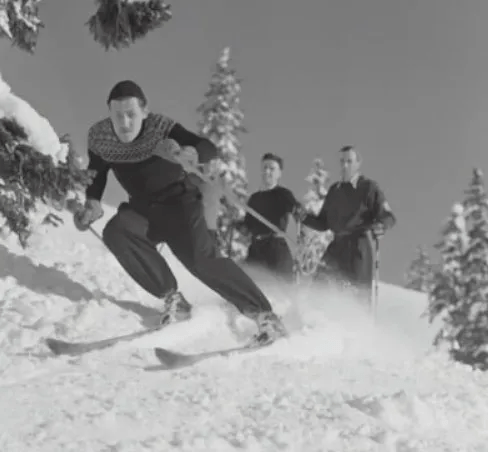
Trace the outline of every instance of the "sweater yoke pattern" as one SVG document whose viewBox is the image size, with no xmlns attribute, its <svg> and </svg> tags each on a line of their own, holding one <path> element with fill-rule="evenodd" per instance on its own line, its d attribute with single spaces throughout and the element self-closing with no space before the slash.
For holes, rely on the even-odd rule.
<svg viewBox="0 0 488 452">
<path fill-rule="evenodd" d="M 114 132 L 110 118 L 106 118 L 94 124 L 90 129 L 88 135 L 88 149 L 108 163 L 135 163 L 143 161 L 154 155 L 154 151 L 162 141 L 167 139 L 170 132 L 175 123 L 173 120 L 161 114 L 150 113 L 144 122 L 144 128 L 141 135 L 137 137 L 134 141 L 128 143 L 124 143 L 120 141 Z"/>
</svg>

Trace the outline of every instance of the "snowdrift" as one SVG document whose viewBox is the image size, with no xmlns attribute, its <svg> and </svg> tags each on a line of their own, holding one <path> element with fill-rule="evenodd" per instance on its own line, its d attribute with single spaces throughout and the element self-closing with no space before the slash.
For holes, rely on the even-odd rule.
<svg viewBox="0 0 488 452">
<path fill-rule="evenodd" d="M 68 215 L 64 226 L 57 229 L 39 227 L 29 250 L 21 250 L 13 237 L 0 240 L 1 275 L 0 280 L 0 451 L 5 452 L 93 452 L 232 451 L 236 450 L 308 452 L 375 451 L 488 451 L 488 394 L 483 389 L 488 383 L 488 376 L 449 362 L 442 354 L 429 349 L 434 332 L 421 317 L 426 301 L 423 295 L 382 283 L 377 324 L 348 296 L 304 287 L 294 292 L 261 280 L 261 284 L 294 333 L 291 338 L 262 351 L 228 359 L 219 358 L 173 372 L 149 372 L 144 368 L 157 364 L 151 347 L 160 346 L 192 351 L 232 345 L 253 332 L 253 325 L 227 306 L 218 296 L 195 280 L 165 248 L 164 252 L 174 269 L 184 294 L 195 304 L 195 318 L 190 322 L 115 348 L 75 358 L 50 357 L 41 339 L 50 336 L 81 341 L 130 332 L 151 324 L 156 319 L 160 303 L 136 287 L 93 234 L 76 232 Z M 105 222 L 115 210 L 106 207 Z M 101 233 L 102 222 L 95 227 Z"/>
</svg>

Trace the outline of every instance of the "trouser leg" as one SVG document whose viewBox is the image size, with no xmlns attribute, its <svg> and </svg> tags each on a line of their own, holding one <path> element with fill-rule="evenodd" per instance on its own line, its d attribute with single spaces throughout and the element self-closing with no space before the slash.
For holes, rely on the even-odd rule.
<svg viewBox="0 0 488 452">
<path fill-rule="evenodd" d="M 177 289 L 177 282 L 167 263 L 156 248 L 157 242 L 152 241 L 147 237 L 148 227 L 148 221 L 144 216 L 137 212 L 128 203 L 123 203 L 119 208 L 117 214 L 109 220 L 103 231 L 103 240 L 105 244 L 128 274 L 144 289 L 155 297 L 162 298 L 171 292 Z"/>
<path fill-rule="evenodd" d="M 369 237 L 365 236 L 357 237 L 344 237 L 333 241 L 326 252 L 325 258 L 337 277 L 351 284 L 359 293 L 361 297 L 369 300 L 372 292 L 373 268 L 373 252 L 372 243 Z"/>
<path fill-rule="evenodd" d="M 270 244 L 270 263 L 271 267 L 276 274 L 288 282 L 294 282 L 295 278 L 294 258 L 293 257 L 290 249 L 285 239 L 281 238 L 273 238 Z"/>
<path fill-rule="evenodd" d="M 294 282 L 294 261 L 290 250 L 285 240 L 278 237 L 269 237 L 259 240 L 254 240 L 249 248 L 246 263 L 253 265 L 258 265 L 264 267 L 276 276 L 290 282 Z"/>
<path fill-rule="evenodd" d="M 322 257 L 316 272 L 314 276 L 314 280 L 323 284 L 338 283 L 343 283 L 348 281 L 347 277 L 344 272 L 342 259 L 343 249 L 340 242 L 333 240 L 328 247 Z"/>
<path fill-rule="evenodd" d="M 352 271 L 353 281 L 361 296 L 370 302 L 371 302 L 372 290 L 372 286 L 374 275 L 374 247 L 370 237 L 364 236 L 357 239 L 356 244 L 356 250 L 353 255 L 352 264 Z"/>
<path fill-rule="evenodd" d="M 266 262 L 265 257 L 263 251 L 263 247 L 261 243 L 257 240 L 253 239 L 248 249 L 247 255 L 245 260 L 247 264 L 255 266 L 265 266 Z"/>
<path fill-rule="evenodd" d="M 271 306 L 267 298 L 247 274 L 232 259 L 221 257 L 207 226 L 204 215 L 200 192 L 191 190 L 179 198 L 177 202 L 164 204 L 152 210 L 151 225 L 165 223 L 162 240 L 166 242 L 180 262 L 196 277 L 225 299 L 235 305 L 240 312 L 250 317 L 254 317 L 261 312 L 272 311 Z M 151 237 L 157 237 L 158 231 L 150 232 Z"/>
</svg>

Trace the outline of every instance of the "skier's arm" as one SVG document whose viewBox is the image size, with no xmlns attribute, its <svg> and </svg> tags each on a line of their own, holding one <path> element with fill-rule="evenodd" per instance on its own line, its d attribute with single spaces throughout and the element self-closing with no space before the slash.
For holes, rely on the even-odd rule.
<svg viewBox="0 0 488 452">
<path fill-rule="evenodd" d="M 285 209 L 289 214 L 293 214 L 295 210 L 300 204 L 295 197 L 293 193 L 288 189 L 283 187 L 282 192 L 282 202 L 284 203 Z"/>
<path fill-rule="evenodd" d="M 321 209 L 317 215 L 311 213 L 307 213 L 303 217 L 302 224 L 308 227 L 317 231 L 322 232 L 326 231 L 330 229 L 328 220 L 327 215 L 327 207 L 330 194 L 333 190 L 330 189 L 327 193 L 323 202 Z"/>
<path fill-rule="evenodd" d="M 371 215 L 373 223 L 381 223 L 386 230 L 392 229 L 396 223 L 396 217 L 393 212 L 383 192 L 376 183 L 373 182 L 369 195 L 369 204 L 371 211 Z"/>
<path fill-rule="evenodd" d="M 90 186 L 87 187 L 86 192 L 86 199 L 100 201 L 102 198 L 104 191 L 106 187 L 108 174 L 110 168 L 108 164 L 100 157 L 89 150 L 88 153 L 89 161 L 87 169 L 91 171 L 95 171 L 96 173 L 92 182 Z"/>
<path fill-rule="evenodd" d="M 305 217 L 303 218 L 302 223 L 303 225 L 315 230 L 321 232 L 327 231 L 329 228 L 325 208 L 325 202 L 317 216 L 310 213 L 307 213 Z"/>
<path fill-rule="evenodd" d="M 200 136 L 188 130 L 178 123 L 175 123 L 167 137 L 174 140 L 182 147 L 190 146 L 195 148 L 198 154 L 199 162 L 205 164 L 218 157 L 218 151 L 215 145 L 208 139 Z"/>
<path fill-rule="evenodd" d="M 282 202 L 284 203 L 285 209 L 288 214 L 288 216 L 294 219 L 297 224 L 300 220 L 299 219 L 299 215 L 296 215 L 297 210 L 301 209 L 301 205 L 292 192 L 286 188 L 282 188 Z"/>
</svg>

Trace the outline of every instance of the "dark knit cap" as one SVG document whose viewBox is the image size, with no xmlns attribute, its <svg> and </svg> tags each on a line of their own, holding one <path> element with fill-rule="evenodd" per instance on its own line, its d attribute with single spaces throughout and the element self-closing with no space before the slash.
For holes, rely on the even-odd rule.
<svg viewBox="0 0 488 452">
<path fill-rule="evenodd" d="M 113 100 L 119 100 L 134 97 L 138 99 L 145 105 L 148 102 L 143 91 L 139 85 L 133 81 L 129 80 L 125 80 L 117 83 L 111 90 L 107 100 L 107 105 Z"/>
<path fill-rule="evenodd" d="M 267 153 L 262 156 L 262 161 L 269 160 L 274 161 L 279 164 L 280 169 L 283 169 L 284 165 L 284 163 L 283 159 L 279 156 L 275 154 L 271 153 Z"/>
</svg>

